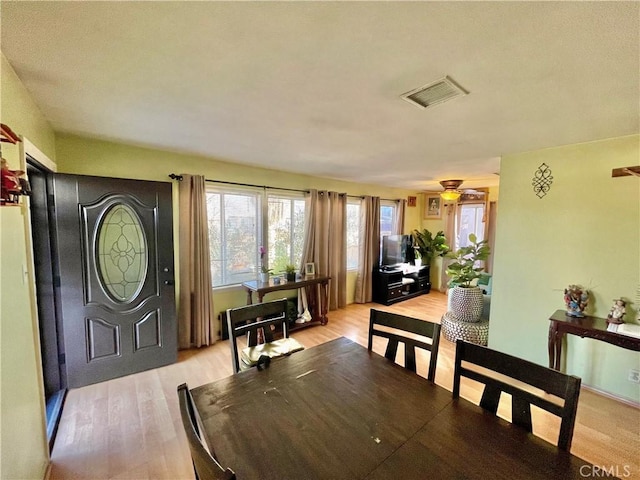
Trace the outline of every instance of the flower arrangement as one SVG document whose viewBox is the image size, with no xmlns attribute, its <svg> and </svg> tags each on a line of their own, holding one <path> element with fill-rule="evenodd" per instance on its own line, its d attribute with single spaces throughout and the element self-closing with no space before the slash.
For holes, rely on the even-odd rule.
<svg viewBox="0 0 640 480">
<path fill-rule="evenodd" d="M 261 264 L 260 268 L 262 273 L 265 273 L 270 274 L 272 271 L 265 263 L 264 257 L 266 253 L 266 250 L 264 246 L 260 246 L 259 248 L 260 260 L 260 264 Z"/>
</svg>

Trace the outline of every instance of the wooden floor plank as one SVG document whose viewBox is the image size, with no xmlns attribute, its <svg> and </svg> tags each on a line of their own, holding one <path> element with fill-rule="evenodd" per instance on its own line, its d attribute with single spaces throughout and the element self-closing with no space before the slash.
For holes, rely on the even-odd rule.
<svg viewBox="0 0 640 480">
<path fill-rule="evenodd" d="M 67 396 L 52 457 L 51 480 L 89 479 L 135 479 L 172 480 L 193 478 L 191 462 L 180 418 L 176 387 L 186 381 L 191 388 L 232 375 L 229 341 L 222 341 L 210 347 L 179 352 L 179 361 L 172 365 L 73 390 Z M 607 470 L 616 469 L 620 477 L 640 479 L 640 409 L 582 388 L 571 453 Z M 373 304 L 351 305 L 344 309 L 331 312 L 327 326 L 316 326 L 295 332 L 294 337 L 309 348 L 342 335 L 366 347 L 370 308 L 393 311 L 401 314 L 438 322 L 446 309 L 446 296 L 437 291 L 391 306 Z M 455 346 L 442 337 L 435 381 L 448 390 L 452 389 Z M 559 422 L 550 414 L 533 409 L 534 433 L 552 442 L 557 440 Z M 463 382 L 461 396 L 479 402 L 480 390 L 469 382 Z M 427 377 L 428 352 L 418 351 L 418 373 Z M 499 415 L 509 418 L 509 404 L 505 401 L 500 404 Z M 374 342 L 374 350 L 383 354 L 384 342 Z"/>
</svg>

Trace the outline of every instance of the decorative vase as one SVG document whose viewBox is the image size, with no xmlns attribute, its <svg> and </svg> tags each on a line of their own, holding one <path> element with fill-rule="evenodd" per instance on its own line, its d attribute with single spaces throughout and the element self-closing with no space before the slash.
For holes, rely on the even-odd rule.
<svg viewBox="0 0 640 480">
<path fill-rule="evenodd" d="M 260 272 L 259 275 L 260 282 L 264 283 L 268 283 L 269 281 L 269 273 L 267 272 Z"/>
<path fill-rule="evenodd" d="M 457 319 L 467 322 L 478 322 L 481 318 L 483 307 L 483 291 L 478 287 L 465 287 L 457 286 L 449 290 L 449 300 L 450 310 Z"/>
<path fill-rule="evenodd" d="M 418 267 L 420 267 L 422 264 L 422 258 L 416 258 L 414 261 L 414 265 Z"/>
</svg>

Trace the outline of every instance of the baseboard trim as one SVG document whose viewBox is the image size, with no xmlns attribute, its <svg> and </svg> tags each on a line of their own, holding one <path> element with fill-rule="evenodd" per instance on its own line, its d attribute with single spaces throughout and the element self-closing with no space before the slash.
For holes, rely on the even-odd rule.
<svg viewBox="0 0 640 480">
<path fill-rule="evenodd" d="M 582 388 L 589 391 L 611 399 L 622 403 L 637 409 L 640 409 L 640 403 L 634 401 L 629 399 L 612 394 L 609 392 L 604 391 L 591 386 L 586 385 L 582 385 Z"/>
</svg>

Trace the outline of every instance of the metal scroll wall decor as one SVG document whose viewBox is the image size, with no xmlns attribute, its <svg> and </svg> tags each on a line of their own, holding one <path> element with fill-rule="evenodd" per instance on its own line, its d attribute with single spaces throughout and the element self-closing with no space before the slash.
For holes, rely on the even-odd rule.
<svg viewBox="0 0 640 480">
<path fill-rule="evenodd" d="M 553 178 L 551 170 L 547 164 L 542 163 L 535 172 L 532 183 L 534 192 L 539 198 L 543 198 L 549 191 L 552 183 L 553 183 Z"/>
</svg>

